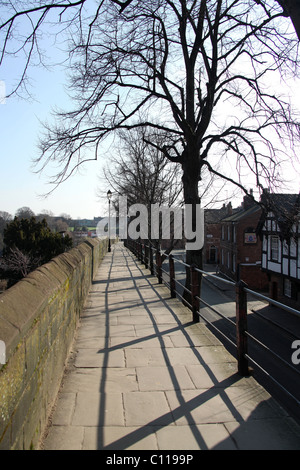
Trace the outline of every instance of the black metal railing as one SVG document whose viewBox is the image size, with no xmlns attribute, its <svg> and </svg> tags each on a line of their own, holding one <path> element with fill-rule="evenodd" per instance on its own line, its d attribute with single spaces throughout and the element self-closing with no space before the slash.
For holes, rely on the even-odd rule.
<svg viewBox="0 0 300 470">
<path fill-rule="evenodd" d="M 250 289 L 243 281 L 235 282 L 210 273 L 188 264 L 181 259 L 156 249 L 152 245 L 148 245 L 135 240 L 127 239 L 125 244 L 136 256 L 140 262 L 144 264 L 157 278 L 159 283 L 163 283 L 169 288 L 171 297 L 178 297 L 192 312 L 193 322 L 199 322 L 201 318 L 225 341 L 230 344 L 235 351 L 237 362 L 238 371 L 241 376 L 249 376 L 250 364 L 264 374 L 286 394 L 290 396 L 298 407 L 300 402 L 279 380 L 271 376 L 269 372 L 255 359 L 248 353 L 248 338 L 271 355 L 286 368 L 292 369 L 299 381 L 300 370 L 278 354 L 251 333 L 248 327 L 248 316 L 247 293 L 253 298 L 258 299 L 287 311 L 298 317 L 300 323 L 300 311 L 272 299 Z M 235 290 L 235 321 L 228 317 L 201 298 L 200 289 L 202 276 L 215 280 Z M 219 328 L 203 314 L 199 305 L 203 305 L 216 314 L 223 320 L 235 328 L 235 340 Z M 186 271 L 189 270 L 190 285 L 183 283 L 176 279 L 175 261 L 183 265 Z M 254 315 L 271 324 L 283 333 L 293 334 L 281 325 L 257 313 L 252 311 Z"/>
</svg>

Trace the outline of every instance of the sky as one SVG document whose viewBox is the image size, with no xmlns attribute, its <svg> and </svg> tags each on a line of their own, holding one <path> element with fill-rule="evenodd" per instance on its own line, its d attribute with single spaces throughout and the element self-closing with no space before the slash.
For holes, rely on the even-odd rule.
<svg viewBox="0 0 300 470">
<path fill-rule="evenodd" d="M 106 202 L 96 197 L 100 184 L 101 162 L 90 162 L 80 168 L 80 173 L 70 178 L 51 193 L 47 198 L 43 196 L 53 189 L 47 177 L 47 168 L 44 174 L 36 173 L 36 169 L 33 165 L 33 160 L 39 155 L 37 146 L 39 137 L 42 131 L 41 121 L 45 121 L 50 114 L 53 105 L 68 105 L 68 98 L 64 86 L 65 78 L 63 74 L 52 71 L 40 70 L 34 70 L 34 82 L 30 90 L 34 96 L 35 100 L 21 99 L 17 97 L 7 98 L 0 106 L 0 173 L 1 177 L 0 196 L 0 211 L 5 211 L 14 216 L 17 210 L 24 206 L 29 207 L 36 214 L 46 211 L 51 212 L 57 216 L 63 213 L 68 214 L 73 218 L 91 218 L 104 215 Z M 0 70 L 1 90 L 10 88 L 13 74 L 11 70 L 5 80 Z"/>
<path fill-rule="evenodd" d="M 67 180 L 45 198 L 44 195 L 53 189 L 53 185 L 49 185 L 49 168 L 43 173 L 36 173 L 37 168 L 33 168 L 33 160 L 39 156 L 38 143 L 43 129 L 41 123 L 47 121 L 51 115 L 53 108 L 57 107 L 70 111 L 71 104 L 68 94 L 68 83 L 65 68 L 53 64 L 59 64 L 65 56 L 62 51 L 63 46 L 51 31 L 51 34 L 44 34 L 39 44 L 46 55 L 46 64 L 48 68 L 33 65 L 29 70 L 28 76 L 30 81 L 28 89 L 34 99 L 29 99 L 25 93 L 21 94 L 22 98 L 15 95 L 3 101 L 3 92 L 10 93 L 23 70 L 24 64 L 24 57 L 20 54 L 5 59 L 3 64 L 0 68 L 0 174 L 1 178 L 0 191 L 0 211 L 5 211 L 14 216 L 17 210 L 23 207 L 29 207 L 36 215 L 45 211 L 50 212 L 54 215 L 68 214 L 74 219 L 92 218 L 106 215 L 108 210 L 108 203 L 105 196 L 99 199 L 99 187 L 105 194 L 110 187 L 104 187 L 99 178 L 104 161 L 94 161 L 80 167 L 79 172 Z"/>
<path fill-rule="evenodd" d="M 47 167 L 45 173 L 35 173 L 32 162 L 39 155 L 37 145 L 42 129 L 40 121 L 45 121 L 49 116 L 53 106 L 69 109 L 70 103 L 67 92 L 67 80 L 62 68 L 45 69 L 40 67 L 32 67 L 29 72 L 32 83 L 29 89 L 36 100 L 22 99 L 15 96 L 1 101 L 4 89 L 8 92 L 22 70 L 22 66 L 17 57 L 6 62 L 0 70 L 0 174 L 1 178 L 0 191 L 0 211 L 5 211 L 14 216 L 17 210 L 23 207 L 28 207 L 36 214 L 46 211 L 56 216 L 63 214 L 68 214 L 74 219 L 92 218 L 107 215 L 108 204 L 105 196 L 100 199 L 97 194 L 101 188 L 104 196 L 109 187 L 100 182 L 101 167 L 105 164 L 105 160 L 88 162 L 80 167 L 79 173 L 65 181 L 47 197 L 42 197 L 52 189 L 47 174 Z M 298 173 L 290 173 L 289 177 L 292 183 L 288 192 L 298 192 L 300 167 Z M 296 93 L 300 91 L 300 85 L 298 84 L 295 94 L 295 99 L 300 101 L 300 93 Z M 243 199 L 240 192 L 235 200 L 235 206 Z M 225 194 L 230 199 L 232 194 L 230 190 L 226 189 Z M 49 56 L 55 56 L 56 52 L 49 49 Z M 107 152 L 106 161 L 110 157 Z M 218 207 L 223 206 L 220 201 Z"/>
</svg>

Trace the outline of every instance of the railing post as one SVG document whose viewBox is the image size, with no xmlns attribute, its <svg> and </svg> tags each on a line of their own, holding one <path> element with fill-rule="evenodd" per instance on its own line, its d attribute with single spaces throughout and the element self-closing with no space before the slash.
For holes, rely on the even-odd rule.
<svg viewBox="0 0 300 470">
<path fill-rule="evenodd" d="M 147 245 L 145 241 L 144 248 L 144 264 L 146 269 L 148 269 L 149 264 L 148 261 L 149 261 L 148 258 L 149 251 L 148 244 Z"/>
<path fill-rule="evenodd" d="M 143 246 L 141 241 L 140 244 L 140 258 L 139 258 L 141 263 L 143 263 Z"/>
<path fill-rule="evenodd" d="M 245 376 L 249 375 L 249 371 L 248 362 L 246 355 L 248 352 L 247 335 L 245 334 L 247 330 L 247 294 L 243 288 L 247 286 L 243 281 L 239 281 L 236 285 L 236 329 L 237 349 L 238 371 L 240 375 Z"/>
<path fill-rule="evenodd" d="M 171 253 L 169 256 L 169 269 L 170 283 L 170 287 L 171 297 L 174 298 L 176 297 L 176 291 L 175 278 L 174 259 L 173 255 Z"/>
<path fill-rule="evenodd" d="M 200 305 L 199 299 L 200 291 L 199 274 L 196 270 L 194 265 L 190 265 L 190 279 L 191 301 L 193 316 L 193 322 L 199 322 L 200 318 L 198 313 Z"/>
<path fill-rule="evenodd" d="M 149 259 L 150 271 L 152 275 L 154 274 L 153 259 L 153 248 L 151 243 L 150 241 L 149 250 Z"/>
<path fill-rule="evenodd" d="M 134 240 L 134 252 L 135 256 L 139 259 L 139 246 L 137 240 Z"/>
<path fill-rule="evenodd" d="M 157 249 L 156 254 L 157 273 L 157 275 L 159 284 L 162 284 L 162 259 L 161 254 L 159 249 Z"/>
</svg>

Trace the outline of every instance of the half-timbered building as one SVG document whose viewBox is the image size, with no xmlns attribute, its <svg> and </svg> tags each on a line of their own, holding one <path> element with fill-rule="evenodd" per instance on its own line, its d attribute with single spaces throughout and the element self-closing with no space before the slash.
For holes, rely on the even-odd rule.
<svg viewBox="0 0 300 470">
<path fill-rule="evenodd" d="M 263 214 L 259 225 L 258 232 L 262 241 L 262 270 L 266 272 L 268 276 L 269 286 L 269 294 L 272 298 L 299 308 L 300 304 L 300 242 L 299 238 L 300 230 L 300 198 L 299 194 L 272 194 L 265 192 L 262 197 L 262 201 L 264 208 Z"/>
</svg>

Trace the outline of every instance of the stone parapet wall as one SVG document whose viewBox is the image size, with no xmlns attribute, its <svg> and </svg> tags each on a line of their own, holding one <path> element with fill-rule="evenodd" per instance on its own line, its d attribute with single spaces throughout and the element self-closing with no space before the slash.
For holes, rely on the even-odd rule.
<svg viewBox="0 0 300 470">
<path fill-rule="evenodd" d="M 0 340 L 5 347 L 5 363 L 0 365 L 0 450 L 25 450 L 35 449 L 48 419 L 48 414 L 56 398 L 64 371 L 65 363 L 73 341 L 79 317 L 93 278 L 108 248 L 108 240 L 92 240 L 85 242 L 45 264 L 0 295 Z"/>
</svg>

